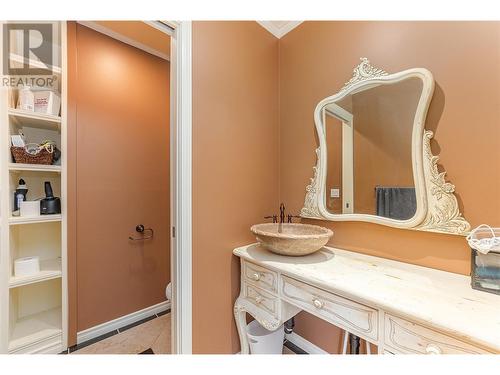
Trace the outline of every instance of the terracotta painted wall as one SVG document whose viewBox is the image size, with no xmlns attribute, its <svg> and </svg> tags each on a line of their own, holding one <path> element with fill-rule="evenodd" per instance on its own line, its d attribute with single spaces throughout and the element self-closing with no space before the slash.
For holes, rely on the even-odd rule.
<svg viewBox="0 0 500 375">
<path fill-rule="evenodd" d="M 278 150 L 278 40 L 255 22 L 193 22 L 193 251 L 193 353 L 233 353 L 239 351 L 239 342 L 233 317 L 233 303 L 239 291 L 239 263 L 231 252 L 236 247 L 254 241 L 249 229 L 252 224 L 263 221 L 263 215 L 277 212 L 279 191 Z"/>
<path fill-rule="evenodd" d="M 304 193 L 316 161 L 314 152 L 317 142 L 313 121 L 313 111 L 318 101 L 335 92 L 349 79 L 360 57 L 368 57 L 374 65 L 391 72 L 413 67 L 425 67 L 433 73 L 437 84 L 425 127 L 434 131 L 433 151 L 440 156 L 440 164 L 446 169 L 448 180 L 455 184 L 461 211 L 474 227 L 484 222 L 500 226 L 500 88 L 500 22 L 305 22 L 280 40 L 280 197 L 293 211 L 298 212 L 303 205 Z M 357 223 L 310 221 L 332 228 L 334 233 L 331 245 L 364 253 L 462 274 L 469 274 L 470 252 L 463 237 L 402 230 L 366 223 Z M 330 352 L 338 352 L 340 343 L 339 330 L 302 312 L 297 321 L 296 332 Z"/>
</svg>

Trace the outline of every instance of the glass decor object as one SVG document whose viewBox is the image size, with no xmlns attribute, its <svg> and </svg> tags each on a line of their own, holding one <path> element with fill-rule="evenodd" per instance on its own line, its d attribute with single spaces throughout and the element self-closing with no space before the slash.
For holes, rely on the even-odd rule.
<svg viewBox="0 0 500 375">
<path fill-rule="evenodd" d="M 471 262 L 471 284 L 472 288 L 500 295 L 500 228 L 492 228 L 486 225 L 482 225 L 471 232 L 467 238 L 472 251 Z"/>
</svg>

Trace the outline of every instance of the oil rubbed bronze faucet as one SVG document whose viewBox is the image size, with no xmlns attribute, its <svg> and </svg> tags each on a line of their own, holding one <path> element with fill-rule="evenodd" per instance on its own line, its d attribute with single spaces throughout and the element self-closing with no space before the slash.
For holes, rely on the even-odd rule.
<svg viewBox="0 0 500 375">
<path fill-rule="evenodd" d="M 285 215 L 285 205 L 281 202 L 280 207 L 279 223 L 282 224 L 286 222 L 287 223 L 292 223 L 292 218 L 301 218 L 300 216 L 296 215 L 290 215 L 292 214 Z M 263 218 L 268 219 L 272 219 L 274 223 L 278 223 L 278 219 L 277 215 L 269 215 L 271 216 L 266 216 Z M 285 222 L 285 218 L 286 216 L 286 220 Z"/>
</svg>

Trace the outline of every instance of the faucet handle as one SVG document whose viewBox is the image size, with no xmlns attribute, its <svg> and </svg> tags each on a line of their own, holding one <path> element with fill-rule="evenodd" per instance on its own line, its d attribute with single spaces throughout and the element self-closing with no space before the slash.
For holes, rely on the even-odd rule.
<svg viewBox="0 0 500 375">
<path fill-rule="evenodd" d="M 302 217 L 298 215 L 294 215 L 288 214 L 287 217 L 287 223 L 292 223 L 292 218 L 297 218 L 301 219 Z"/>
<path fill-rule="evenodd" d="M 265 216 L 264 219 L 272 219 L 273 221 L 273 223 L 277 223 L 277 215 L 274 215 L 270 216 Z"/>
</svg>

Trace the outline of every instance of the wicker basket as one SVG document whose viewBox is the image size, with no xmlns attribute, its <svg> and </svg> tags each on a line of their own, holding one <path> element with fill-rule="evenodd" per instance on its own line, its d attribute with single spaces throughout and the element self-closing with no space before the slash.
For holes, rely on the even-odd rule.
<svg viewBox="0 0 500 375">
<path fill-rule="evenodd" d="M 43 148 L 35 155 L 28 153 L 24 147 L 19 147 L 11 146 L 11 152 L 14 159 L 15 163 L 36 164 L 51 165 L 53 162 L 54 153 L 47 150 Z"/>
</svg>

